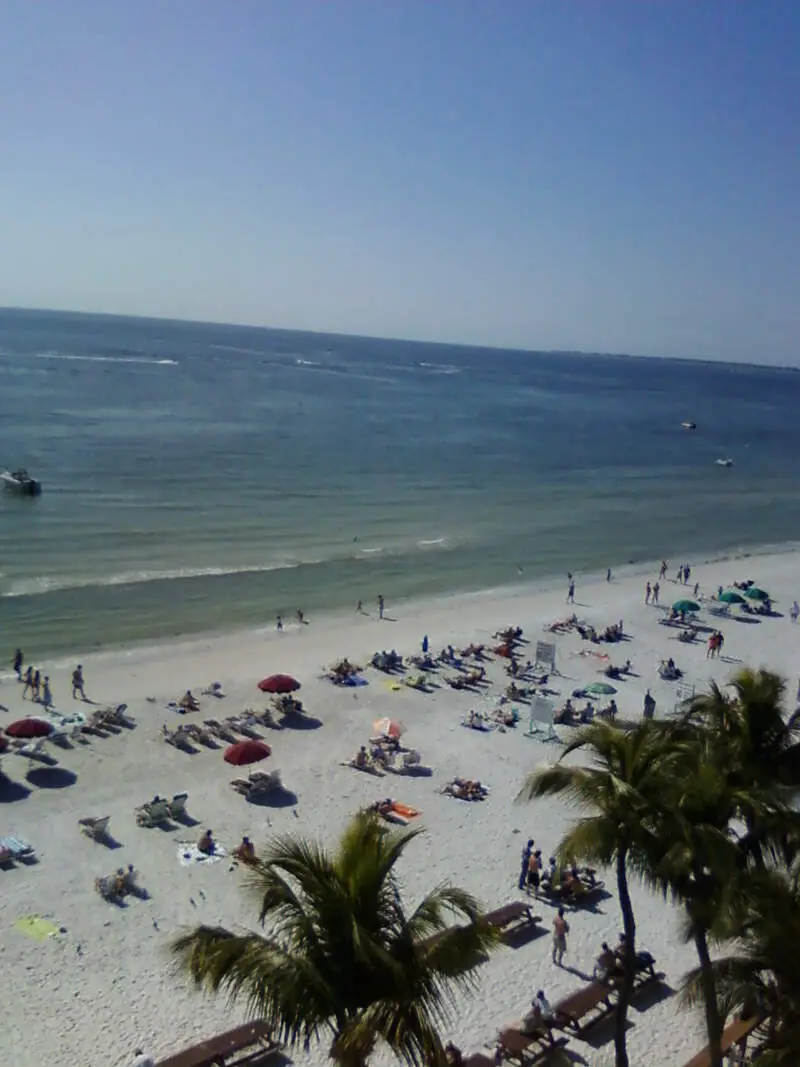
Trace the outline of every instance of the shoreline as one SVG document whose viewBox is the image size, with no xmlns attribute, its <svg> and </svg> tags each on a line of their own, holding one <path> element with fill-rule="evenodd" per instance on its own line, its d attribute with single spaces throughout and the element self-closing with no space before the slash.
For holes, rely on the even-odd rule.
<svg viewBox="0 0 800 1067">
<path fill-rule="evenodd" d="M 260 625 L 214 628 L 201 632 L 177 633 L 169 637 L 114 644 L 95 649 L 58 654 L 50 661 L 55 669 L 65 668 L 80 656 L 84 664 L 104 664 L 118 660 L 127 664 L 133 659 L 157 658 L 174 653 L 189 654 L 196 649 L 268 637 L 272 634 L 277 637 L 274 618 Z M 438 593 L 428 597 L 386 598 L 390 615 L 393 608 L 401 609 L 398 617 L 407 622 L 427 614 L 462 608 L 468 610 L 478 602 L 505 599 L 518 600 L 556 592 L 566 585 L 566 575 L 550 575 L 477 589 Z M 790 557 L 800 551 L 800 542 L 790 542 L 733 548 L 715 553 L 701 553 L 692 565 L 693 569 L 751 559 L 763 559 L 778 556 Z M 342 624 L 360 620 L 354 611 L 334 609 L 315 614 L 308 624 L 308 633 L 325 633 Z M 658 570 L 660 560 L 633 561 L 612 569 L 614 578 L 620 581 L 637 576 L 647 577 Z M 600 570 L 576 574 L 578 584 L 592 584 L 604 580 L 605 574 Z M 288 637 L 298 629 L 292 616 L 284 620 L 286 628 L 283 636 Z M 374 604 L 368 604 L 362 617 L 365 624 L 371 618 L 375 621 Z M 13 677 L 12 672 L 0 670 L 0 682 Z M 674 573 L 674 565 L 667 578 Z"/>
</svg>

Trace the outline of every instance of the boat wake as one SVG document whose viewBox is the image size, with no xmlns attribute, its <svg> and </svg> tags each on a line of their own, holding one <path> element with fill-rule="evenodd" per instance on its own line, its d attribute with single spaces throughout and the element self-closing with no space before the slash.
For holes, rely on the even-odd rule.
<svg viewBox="0 0 800 1067">
<path fill-rule="evenodd" d="M 44 360 L 73 361 L 137 364 L 155 366 L 174 366 L 179 365 L 177 360 L 166 358 L 154 358 L 143 356 L 113 356 L 48 352 L 35 353 L 33 358 Z"/>
</svg>

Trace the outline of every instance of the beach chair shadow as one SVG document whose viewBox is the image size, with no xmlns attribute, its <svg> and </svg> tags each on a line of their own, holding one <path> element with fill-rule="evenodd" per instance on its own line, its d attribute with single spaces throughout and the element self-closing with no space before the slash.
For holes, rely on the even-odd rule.
<svg viewBox="0 0 800 1067">
<path fill-rule="evenodd" d="M 58 766 L 47 766 L 30 769 L 26 776 L 27 781 L 42 789 L 61 789 L 74 785 L 78 779 L 77 775 L 71 770 Z"/>
<path fill-rule="evenodd" d="M 596 1050 L 613 1041 L 616 1024 L 616 1012 L 612 1010 L 597 1022 L 590 1026 L 581 1033 L 580 1039 Z M 630 1018 L 626 1018 L 626 1033 L 634 1028 L 634 1023 Z"/>
<path fill-rule="evenodd" d="M 548 931 L 546 927 L 540 923 L 525 925 L 511 930 L 504 934 L 502 939 L 504 944 L 511 949 L 516 950 L 524 947 L 540 937 L 547 935 Z"/>
<path fill-rule="evenodd" d="M 433 774 L 433 769 L 429 767 L 421 765 L 413 765 L 394 772 L 400 777 L 406 777 L 410 778 L 419 777 L 431 777 Z"/>
<path fill-rule="evenodd" d="M 321 720 L 315 717 L 302 713 L 297 714 L 288 714 L 284 716 L 283 721 L 284 728 L 298 730 L 311 730 L 320 728 L 323 724 Z"/>
<path fill-rule="evenodd" d="M 26 799 L 31 794 L 31 790 L 22 783 L 0 775 L 0 803 L 11 803 Z"/>
<path fill-rule="evenodd" d="M 285 788 L 281 788 L 268 791 L 250 791 L 245 798 L 248 803 L 258 807 L 285 808 L 295 806 L 298 802 L 298 795 L 292 791 Z"/>
<path fill-rule="evenodd" d="M 632 1006 L 639 1012 L 644 1012 L 670 998 L 676 994 L 676 990 L 667 983 L 662 977 L 657 980 L 650 982 L 634 990 L 631 1000 Z"/>
</svg>

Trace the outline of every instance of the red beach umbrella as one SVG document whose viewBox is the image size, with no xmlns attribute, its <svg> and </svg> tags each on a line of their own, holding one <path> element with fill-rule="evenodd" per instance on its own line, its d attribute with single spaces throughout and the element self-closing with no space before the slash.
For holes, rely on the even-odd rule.
<svg viewBox="0 0 800 1067">
<path fill-rule="evenodd" d="M 258 683 L 258 688 L 263 692 L 277 694 L 285 694 L 293 692 L 300 688 L 300 682 L 291 676 L 283 674 L 277 674 L 267 677 Z"/>
<path fill-rule="evenodd" d="M 263 742 L 256 740 L 248 740 L 236 743 L 227 748 L 223 758 L 227 763 L 237 766 L 242 766 L 262 761 L 271 755 L 271 748 Z"/>
<path fill-rule="evenodd" d="M 54 726 L 48 720 L 30 717 L 12 722 L 5 730 L 6 734 L 16 738 L 29 739 L 49 736 L 54 730 Z"/>
</svg>

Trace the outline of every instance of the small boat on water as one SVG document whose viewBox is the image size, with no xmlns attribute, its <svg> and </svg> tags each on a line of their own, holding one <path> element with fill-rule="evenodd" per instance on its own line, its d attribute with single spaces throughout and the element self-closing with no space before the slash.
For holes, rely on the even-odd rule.
<svg viewBox="0 0 800 1067">
<path fill-rule="evenodd" d="M 733 460 L 729 458 L 719 458 L 714 461 L 716 465 L 724 467 L 729 468 L 733 466 Z"/>
<path fill-rule="evenodd" d="M 681 423 L 681 427 L 685 430 L 689 431 L 693 431 L 697 429 L 697 425 L 695 422 L 685 421 Z"/>
<path fill-rule="evenodd" d="M 41 483 L 37 480 L 31 477 L 25 469 L 19 469 L 15 471 L 3 470 L 0 474 L 0 479 L 5 489 L 15 492 L 21 495 L 33 496 L 41 494 Z"/>
</svg>

